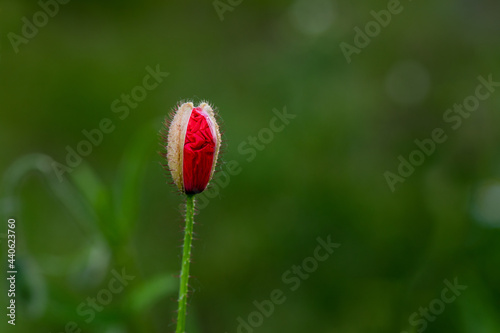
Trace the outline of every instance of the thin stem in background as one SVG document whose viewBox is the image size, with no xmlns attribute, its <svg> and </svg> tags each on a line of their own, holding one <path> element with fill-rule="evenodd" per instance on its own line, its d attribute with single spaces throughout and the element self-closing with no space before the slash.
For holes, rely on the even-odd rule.
<svg viewBox="0 0 500 333">
<path fill-rule="evenodd" d="M 186 210 L 185 223 L 186 221 L 184 240 L 182 262 L 180 281 L 180 285 L 178 303 L 178 312 L 176 333 L 185 333 L 186 311 L 188 292 L 188 285 L 190 262 L 192 238 L 193 238 L 193 228 L 194 206 L 194 195 L 187 195 L 186 202 Z"/>
</svg>

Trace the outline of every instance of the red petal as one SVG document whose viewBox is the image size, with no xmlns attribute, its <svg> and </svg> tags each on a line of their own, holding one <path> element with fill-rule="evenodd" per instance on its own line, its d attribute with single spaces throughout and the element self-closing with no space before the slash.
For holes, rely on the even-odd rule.
<svg viewBox="0 0 500 333">
<path fill-rule="evenodd" d="M 206 187 L 210 179 L 212 171 L 216 142 L 211 128 L 206 117 L 200 108 L 194 108 L 190 117 L 187 128 L 183 153 L 183 173 L 184 189 L 187 194 L 194 194 L 202 192 Z"/>
</svg>

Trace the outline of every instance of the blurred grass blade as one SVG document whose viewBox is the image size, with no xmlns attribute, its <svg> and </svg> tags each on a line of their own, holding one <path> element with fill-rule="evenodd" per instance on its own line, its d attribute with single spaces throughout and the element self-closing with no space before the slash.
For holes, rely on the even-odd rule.
<svg viewBox="0 0 500 333">
<path fill-rule="evenodd" d="M 117 225 L 123 235 L 128 238 L 133 230 L 139 209 L 140 185 L 145 173 L 145 167 L 152 161 L 150 156 L 152 152 L 156 151 L 157 134 L 160 121 L 153 121 L 142 126 L 134 136 L 123 155 L 118 168 L 118 174 L 115 184 L 115 208 L 117 220 Z"/>
<path fill-rule="evenodd" d="M 39 171 L 43 176 L 54 194 L 64 205 L 69 211 L 79 222 L 79 227 L 89 234 L 92 225 L 88 223 L 92 218 L 92 211 L 90 206 L 84 202 L 72 184 L 68 181 L 59 181 L 52 169 L 52 164 L 53 160 L 50 156 L 42 154 L 28 154 L 18 159 L 10 165 L 4 174 L 2 182 L 2 210 L 4 215 L 13 215 L 18 211 L 20 203 L 18 201 L 17 191 L 26 175 L 32 171 Z"/>
<path fill-rule="evenodd" d="M 114 227 L 114 219 L 111 207 L 111 195 L 109 191 L 94 172 L 91 167 L 84 163 L 82 163 L 79 167 L 74 170 L 72 174 L 72 179 L 76 187 L 88 202 L 95 212 L 97 224 L 104 236 L 111 245 L 117 244 L 120 239 Z"/>
<path fill-rule="evenodd" d="M 178 284 L 178 280 L 171 274 L 166 273 L 152 278 L 144 282 L 132 291 L 129 295 L 128 303 L 132 312 L 137 313 L 143 312 L 159 300 L 169 295 L 174 295 L 177 290 Z"/>
</svg>

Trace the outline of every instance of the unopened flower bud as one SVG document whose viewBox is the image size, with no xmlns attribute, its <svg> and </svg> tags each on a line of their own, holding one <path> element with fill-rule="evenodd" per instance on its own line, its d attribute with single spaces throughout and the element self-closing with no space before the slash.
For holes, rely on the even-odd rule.
<svg viewBox="0 0 500 333">
<path fill-rule="evenodd" d="M 172 175 L 173 181 L 182 192 L 191 195 L 202 192 L 207 186 L 214 172 L 221 142 L 221 138 L 218 125 L 216 121 L 213 109 L 206 103 L 201 103 L 198 107 L 194 107 L 190 101 L 179 106 L 175 112 L 168 131 L 167 143 L 166 144 L 168 167 Z M 166 121 L 165 127 L 169 126 Z"/>
</svg>

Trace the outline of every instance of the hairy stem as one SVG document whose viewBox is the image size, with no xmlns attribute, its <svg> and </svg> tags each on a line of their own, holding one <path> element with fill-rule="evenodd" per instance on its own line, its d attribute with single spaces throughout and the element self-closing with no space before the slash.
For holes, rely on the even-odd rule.
<svg viewBox="0 0 500 333">
<path fill-rule="evenodd" d="M 190 265 L 191 247 L 193 235 L 194 200 L 194 195 L 187 195 L 186 202 L 186 210 L 185 223 L 186 221 L 184 240 L 182 262 L 180 281 L 180 285 L 178 303 L 178 312 L 176 333 L 185 333 L 186 312 L 188 288 L 189 271 Z"/>
</svg>

